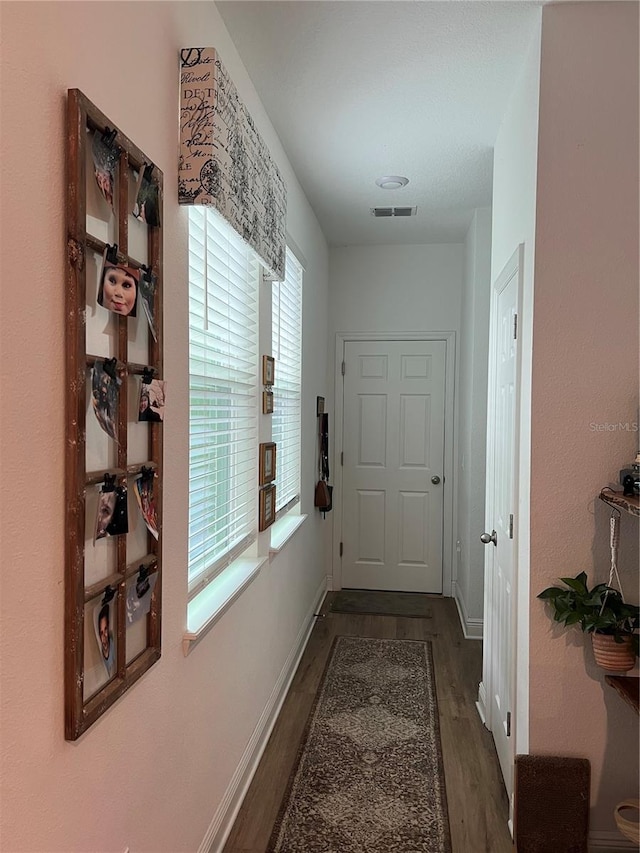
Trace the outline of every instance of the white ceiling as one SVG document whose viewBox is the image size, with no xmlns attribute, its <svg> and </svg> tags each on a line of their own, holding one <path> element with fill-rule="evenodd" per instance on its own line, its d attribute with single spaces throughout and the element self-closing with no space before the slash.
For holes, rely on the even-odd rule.
<svg viewBox="0 0 640 853">
<path fill-rule="evenodd" d="M 532 36 L 541 1 L 482 2 L 414 0 L 284 0 L 226 0 L 216 4 L 328 240 L 331 245 L 458 242 L 464 239 L 474 208 L 491 204 L 492 150 L 505 108 Z M 417 217 L 375 219 L 370 212 L 371 206 L 418 206 Z M 374 182 L 382 175 L 407 175 L 410 185 L 400 190 L 382 190 Z"/>
</svg>

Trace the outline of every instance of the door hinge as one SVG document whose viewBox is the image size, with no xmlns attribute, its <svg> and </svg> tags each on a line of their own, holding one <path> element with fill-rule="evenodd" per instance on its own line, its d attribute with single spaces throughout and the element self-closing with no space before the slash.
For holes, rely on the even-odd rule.
<svg viewBox="0 0 640 853">
<path fill-rule="evenodd" d="M 507 712 L 506 719 L 506 736 L 509 737 L 511 736 L 511 712 Z"/>
<path fill-rule="evenodd" d="M 514 321 L 513 336 L 514 340 L 517 339 L 518 325 L 518 317 L 517 313 L 515 314 L 514 315 Z"/>
<path fill-rule="evenodd" d="M 344 464 L 344 454 L 345 453 L 341 452 L 341 456 L 340 461 L 341 466 L 345 465 Z"/>
<path fill-rule="evenodd" d="M 510 514 L 509 529 L 509 538 L 513 540 L 514 524 L 514 518 L 513 514 Z"/>
<path fill-rule="evenodd" d="M 341 370 L 342 376 L 344 376 L 346 372 L 346 365 L 344 360 L 343 359 L 341 366 Z"/>
<path fill-rule="evenodd" d="M 339 549 L 339 554 L 341 558 L 343 555 L 343 542 L 340 542 Z"/>
</svg>

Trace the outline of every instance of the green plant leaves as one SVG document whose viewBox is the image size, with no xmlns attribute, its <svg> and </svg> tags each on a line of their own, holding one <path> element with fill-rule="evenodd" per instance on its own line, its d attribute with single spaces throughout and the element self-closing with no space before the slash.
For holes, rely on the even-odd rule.
<svg viewBox="0 0 640 853">
<path fill-rule="evenodd" d="M 638 644 L 638 636 L 633 633 L 640 628 L 640 607 L 625 603 L 620 592 L 605 583 L 599 583 L 589 590 L 586 572 L 581 572 L 574 578 L 559 578 L 565 587 L 552 586 L 542 591 L 537 597 L 550 605 L 554 620 L 568 627 L 579 625 L 583 632 L 590 633 L 595 632 L 612 635 L 618 640 L 627 635 L 633 635 L 637 654 Z"/>
</svg>

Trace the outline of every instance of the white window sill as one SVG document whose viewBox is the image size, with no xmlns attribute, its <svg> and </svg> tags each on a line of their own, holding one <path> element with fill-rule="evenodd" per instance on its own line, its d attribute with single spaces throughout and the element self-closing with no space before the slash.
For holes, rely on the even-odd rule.
<svg viewBox="0 0 640 853">
<path fill-rule="evenodd" d="M 268 558 L 264 557 L 245 558 L 237 559 L 227 568 L 188 604 L 187 615 L 187 629 L 184 633 L 182 642 L 184 655 L 187 656 L 194 647 L 247 587 L 257 575 Z"/>
<path fill-rule="evenodd" d="M 285 516 L 274 523 L 271 528 L 271 534 L 269 554 L 270 560 L 282 551 L 285 546 L 308 516 L 305 514 L 300 515 Z"/>
</svg>

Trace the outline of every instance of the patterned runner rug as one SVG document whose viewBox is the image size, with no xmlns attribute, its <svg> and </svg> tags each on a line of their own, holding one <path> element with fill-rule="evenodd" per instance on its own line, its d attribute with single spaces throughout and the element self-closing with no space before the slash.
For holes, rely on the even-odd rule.
<svg viewBox="0 0 640 853">
<path fill-rule="evenodd" d="M 307 729 L 268 848 L 266 853 L 451 853 L 431 645 L 423 641 L 336 637 Z"/>
</svg>

